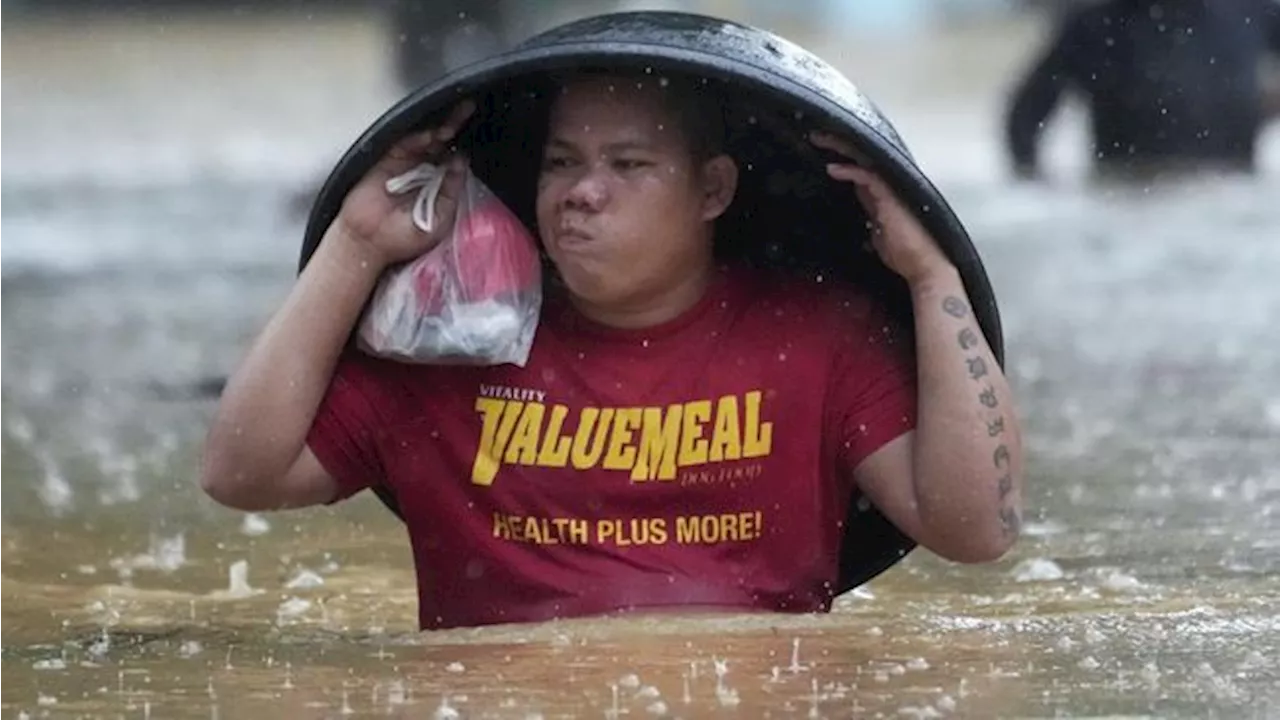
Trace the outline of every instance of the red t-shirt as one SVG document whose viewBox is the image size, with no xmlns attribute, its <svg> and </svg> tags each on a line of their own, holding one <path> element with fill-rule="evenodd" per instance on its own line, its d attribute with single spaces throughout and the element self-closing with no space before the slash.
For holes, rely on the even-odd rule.
<svg viewBox="0 0 1280 720">
<path fill-rule="evenodd" d="M 554 298 L 547 299 L 527 366 L 459 367 L 408 365 L 350 352 L 342 359 L 309 436 L 310 448 L 342 487 L 338 500 L 377 484 L 393 492 L 407 522 L 417 571 L 423 629 L 543 620 L 642 608 L 708 607 L 804 612 L 829 610 L 837 577 L 837 558 L 852 488 L 850 471 L 870 453 L 915 426 L 915 373 L 910 336 L 889 324 L 872 299 L 828 283 L 722 269 L 701 302 L 674 321 L 640 331 L 597 326 Z"/>
</svg>

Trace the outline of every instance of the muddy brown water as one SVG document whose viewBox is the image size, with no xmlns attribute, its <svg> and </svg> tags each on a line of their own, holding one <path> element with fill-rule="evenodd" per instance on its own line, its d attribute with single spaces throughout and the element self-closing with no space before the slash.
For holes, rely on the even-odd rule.
<svg viewBox="0 0 1280 720">
<path fill-rule="evenodd" d="M 1008 559 L 982 567 L 953 566 L 919 551 L 821 616 L 648 616 L 417 633 L 411 563 L 403 529 L 369 496 L 333 508 L 249 517 L 213 506 L 194 486 L 196 453 L 213 406 L 185 390 L 226 372 L 288 287 L 301 226 L 285 209 L 292 194 L 327 167 L 391 98 L 376 26 L 337 16 L 27 27 L 4 36 L 4 86 L 3 483 L 3 711 L 5 717 L 210 718 L 303 717 L 1280 717 L 1280 293 L 1271 276 L 1280 265 L 1280 144 L 1272 134 L 1263 176 L 1126 188 L 1089 186 L 1072 173 L 1079 134 L 1055 130 L 1050 153 L 1064 169 L 1054 186 L 1014 186 L 1005 179 L 993 133 L 997 92 L 1034 34 L 1026 25 L 948 33 L 910 57 L 891 42 L 857 48 L 816 38 L 813 46 L 871 89 L 969 225 L 988 265 L 1005 318 L 1011 373 L 1022 406 L 1031 461 L 1027 534 Z"/>
</svg>

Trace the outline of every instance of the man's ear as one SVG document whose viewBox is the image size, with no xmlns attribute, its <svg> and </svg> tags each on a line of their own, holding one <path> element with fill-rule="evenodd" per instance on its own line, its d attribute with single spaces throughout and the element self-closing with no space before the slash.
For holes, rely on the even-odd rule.
<svg viewBox="0 0 1280 720">
<path fill-rule="evenodd" d="M 712 221 L 721 216 L 730 205 L 735 195 L 738 183 L 739 173 L 736 163 L 730 156 L 722 154 L 704 162 L 701 173 L 701 185 L 703 205 L 701 214 L 704 221 Z"/>
</svg>

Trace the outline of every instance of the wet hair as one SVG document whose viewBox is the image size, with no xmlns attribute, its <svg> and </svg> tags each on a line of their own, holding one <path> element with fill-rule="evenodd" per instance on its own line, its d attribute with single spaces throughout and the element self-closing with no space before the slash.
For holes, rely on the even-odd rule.
<svg viewBox="0 0 1280 720">
<path fill-rule="evenodd" d="M 706 78 L 699 78 L 676 72 L 641 70 L 594 68 L 583 68 L 554 74 L 550 77 L 554 88 L 561 90 L 579 81 L 607 79 L 659 89 L 665 112 L 673 118 L 695 163 L 702 163 L 726 152 L 726 134 L 725 101 L 719 83 Z"/>
</svg>

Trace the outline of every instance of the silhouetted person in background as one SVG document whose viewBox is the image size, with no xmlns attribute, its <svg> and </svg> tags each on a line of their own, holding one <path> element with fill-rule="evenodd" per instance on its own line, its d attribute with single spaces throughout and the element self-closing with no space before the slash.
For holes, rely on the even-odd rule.
<svg viewBox="0 0 1280 720">
<path fill-rule="evenodd" d="M 1280 56 L 1280 4 L 1274 0 L 1106 0 L 1067 12 L 1053 40 L 1013 94 L 1006 120 L 1006 141 L 1015 170 L 1022 178 L 1038 175 L 1037 148 L 1042 129 L 1066 89 L 1081 93 L 1089 104 L 1095 168 L 1100 174 L 1143 175 L 1176 169 L 1251 172 L 1255 164 L 1255 145 L 1262 126 L 1276 108 L 1266 97 L 1261 75 L 1263 59 L 1269 54 Z"/>
</svg>

